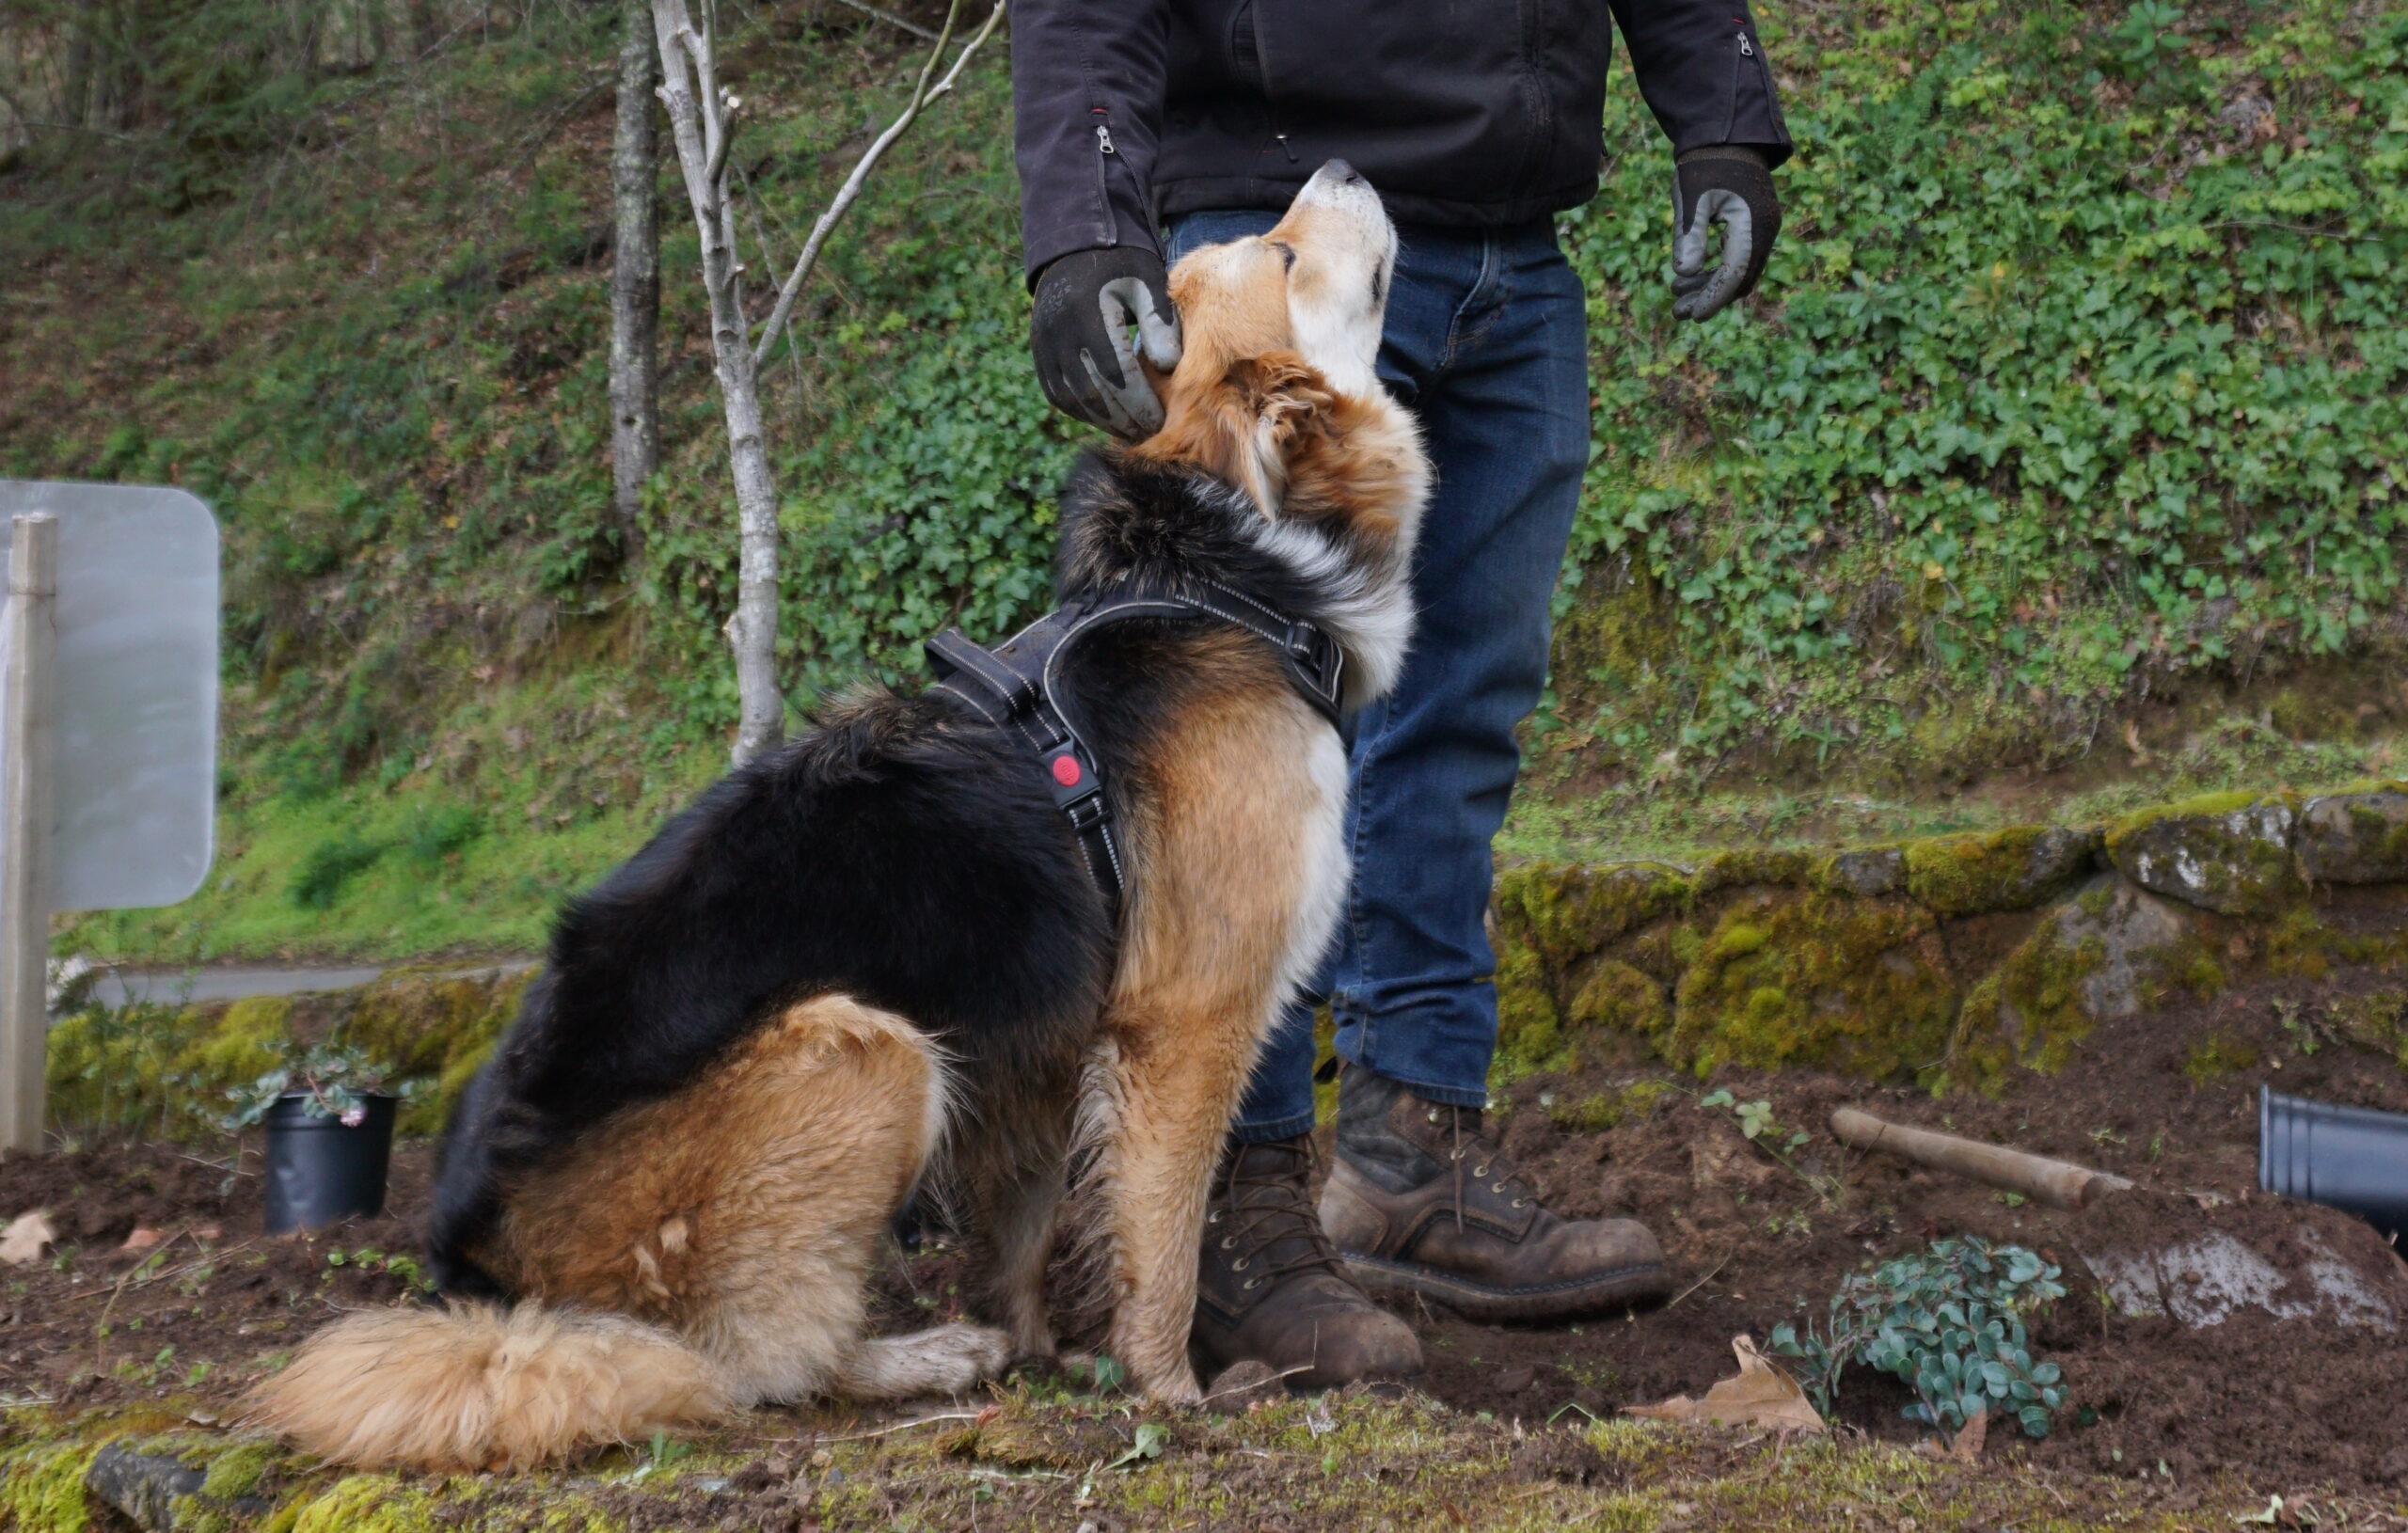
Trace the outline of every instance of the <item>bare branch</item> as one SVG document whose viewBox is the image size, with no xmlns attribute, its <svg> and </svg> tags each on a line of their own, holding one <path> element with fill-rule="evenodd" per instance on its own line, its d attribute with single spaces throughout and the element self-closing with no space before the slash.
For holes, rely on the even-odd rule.
<svg viewBox="0 0 2408 1533">
<path fill-rule="evenodd" d="M 696 29 L 686 0 L 650 0 L 663 71 L 661 89 L 700 244 L 719 390 L 723 407 L 739 527 L 738 597 L 726 627 L 737 672 L 739 719 L 731 756 L 740 766 L 773 746 L 783 733 L 784 701 L 775 678 L 778 547 L 777 498 L 760 410 L 756 373 L 743 307 L 734 207 L 713 167 L 723 166 L 727 128 L 724 99 L 719 91 L 710 35 Z"/>
<path fill-rule="evenodd" d="M 831 232 L 861 195 L 879 161 L 927 107 L 953 89 L 971 57 L 993 32 L 1005 14 L 1005 0 L 998 0 L 982 27 L 969 39 L 943 76 L 931 86 L 930 81 L 944 54 L 961 8 L 961 0 L 952 0 L 944 25 L 919 75 L 911 96 L 902 112 L 870 145 L 815 225 L 795 267 L 780 290 L 777 301 L 762 330 L 762 340 L 752 357 L 756 367 L 767 358 L 785 323 L 800 291 L 813 271 Z"/>
<path fill-rule="evenodd" d="M 861 0 L 839 0 L 846 6 L 907 32 L 926 41 L 933 43 L 939 40 L 939 34 L 905 18 Z"/>
</svg>

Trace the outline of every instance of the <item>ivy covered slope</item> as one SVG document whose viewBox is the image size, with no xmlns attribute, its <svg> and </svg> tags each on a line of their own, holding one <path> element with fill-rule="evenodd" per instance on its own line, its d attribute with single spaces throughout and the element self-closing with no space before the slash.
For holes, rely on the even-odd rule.
<svg viewBox="0 0 2408 1533">
<path fill-rule="evenodd" d="M 1746 316 L 1676 328 L 1668 314 L 1666 154 L 1625 73 L 1609 104 L 1606 194 L 1562 226 L 1592 294 L 1598 441 L 1561 601 L 1565 624 L 1522 837 L 1540 845 L 1601 803 L 1623 824 L 1708 788 L 1833 793 L 2075 758 L 2144 698 L 2322 676 L 2313 716 L 2263 728 L 2340 740 L 2332 777 L 2376 768 L 2408 705 L 2391 687 L 2408 356 L 2408 17 L 2397 5 L 1798 7 L 1760 8 L 1802 152 L 1783 175 L 1790 221 L 1766 289 Z M 0 250 L 13 275 L 0 315 L 0 473 L 182 482 L 212 498 L 228 529 L 225 846 L 210 890 L 179 910 L 80 922 L 75 945 L 154 957 L 527 947 L 553 899 L 622 854 L 720 763 L 734 694 L 720 629 L 733 598 L 733 521 L 683 195 L 664 178 L 665 455 L 633 559 L 608 524 L 606 373 L 610 19 L 581 8 L 535 8 L 510 26 L 490 16 L 420 57 L 262 85 L 195 41 L 159 66 L 201 81 L 125 137 L 38 138 L 0 167 Z M 1054 489 L 1073 445 L 1028 377 L 1004 62 L 988 59 L 898 147 L 834 246 L 772 371 L 771 432 L 784 501 L 786 664 L 795 705 L 865 672 L 908 676 L 922 636 L 949 622 L 992 636 L 1043 607 Z M 753 119 L 738 152 L 772 255 L 784 254 L 902 93 L 917 59 L 853 11 L 779 6 L 731 15 L 730 72 Z M 261 0 L 199 0 L 218 40 L 265 25 Z"/>
<path fill-rule="evenodd" d="M 1575 261 L 1592 280 L 1598 436 L 1566 590 L 1576 629 L 1558 664 L 1559 714 L 1611 766 L 1668 749 L 1711 764 L 1750 744 L 1816 767 L 1865 755 L 1914 771 L 2067 757 L 2090 744 L 2102 713 L 2182 679 L 2396 646 L 2408 411 L 2408 14 L 2396 6 L 2139 4 L 1772 9 L 1771 55 L 1795 72 L 1790 120 L 1802 152 L 1784 179 L 1788 223 L 1751 323 L 1674 327 L 1660 293 L 1661 164 L 1630 94 L 1617 98 L 1608 196 L 1568 220 Z"/>
</svg>

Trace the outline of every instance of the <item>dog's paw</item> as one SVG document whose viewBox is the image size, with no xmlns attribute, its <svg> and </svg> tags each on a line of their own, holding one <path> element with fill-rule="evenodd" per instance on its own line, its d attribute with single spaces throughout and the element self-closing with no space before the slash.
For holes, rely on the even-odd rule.
<svg viewBox="0 0 2408 1533">
<path fill-rule="evenodd" d="M 957 1394 L 1000 1375 L 1013 1359 L 1017 1349 L 1008 1334 L 1001 1330 L 966 1324 L 950 1324 L 933 1328 L 915 1338 L 920 1344 L 918 1351 L 932 1375 L 946 1380 L 939 1387 Z"/>
</svg>

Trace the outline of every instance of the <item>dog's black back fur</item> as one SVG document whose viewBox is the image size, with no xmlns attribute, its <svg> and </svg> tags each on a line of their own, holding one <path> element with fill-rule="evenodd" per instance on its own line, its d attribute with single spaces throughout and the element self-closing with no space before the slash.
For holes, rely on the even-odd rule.
<svg viewBox="0 0 2408 1533">
<path fill-rule="evenodd" d="M 1091 1040 L 1113 962 L 1109 917 L 1038 760 L 1016 739 L 941 700 L 868 691 L 833 705 L 791 743 L 720 781 L 558 920 L 545 972 L 452 1118 L 442 1149 L 429 1251 L 436 1282 L 453 1292 L 493 1292 L 468 1253 L 488 1231 L 509 1181 L 617 1109 L 673 1093 L 786 1002 L 838 991 L 908 1018 L 960 1063 L 973 1114 L 1071 1079 Z M 1298 617 L 1323 621 L 1334 596 L 1245 535 L 1261 514 L 1236 490 L 1194 469 L 1111 456 L 1086 458 L 1066 488 L 1058 590 L 1064 600 L 1117 577 L 1207 576 Z M 1186 680 L 1180 652 L 1200 630 L 1196 623 L 1143 620 L 1101 632 L 1067 659 L 1063 695 L 1125 817 L 1133 766 Z"/>
</svg>

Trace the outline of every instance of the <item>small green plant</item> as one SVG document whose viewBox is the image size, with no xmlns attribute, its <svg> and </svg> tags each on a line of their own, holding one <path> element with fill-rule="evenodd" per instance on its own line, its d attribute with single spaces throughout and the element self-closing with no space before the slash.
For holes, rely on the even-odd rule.
<svg viewBox="0 0 2408 1533">
<path fill-rule="evenodd" d="M 297 1093 L 306 1097 L 305 1109 L 310 1115 L 336 1118 L 348 1128 L 364 1121 L 367 1109 L 364 1097 L 382 1095 L 406 1099 L 423 1086 L 423 1081 L 390 1082 L 388 1068 L 355 1047 L 329 1039 L 299 1051 L 248 1084 L 228 1091 L 234 1106 L 223 1124 L 232 1133 L 260 1124 L 278 1098 Z"/>
<path fill-rule="evenodd" d="M 484 831 L 483 818 L 474 806 L 452 804 L 420 811 L 411 821 L 401 845 L 411 861 L 425 867 L 437 864 L 467 846 Z"/>
<path fill-rule="evenodd" d="M 348 832 L 312 846 L 292 886 L 292 899 L 303 909 L 321 910 L 330 908 L 340 896 L 344 885 L 381 858 L 387 848 L 382 844 L 363 839 L 355 833 Z"/>
<path fill-rule="evenodd" d="M 2305 1012 L 2297 1002 L 2277 999 L 2272 1004 L 2283 1030 L 2289 1036 L 2297 1052 L 2304 1056 L 2312 1056 L 2327 1044 L 2340 1041 L 2344 1035 L 2337 1005 L 2330 1005 L 2321 1012 Z"/>
<path fill-rule="evenodd" d="M 1699 1106 L 1708 1109 L 1726 1109 L 1732 1114 L 1743 1137 L 1765 1152 L 1806 1184 L 1827 1207 L 1837 1202 L 1841 1189 L 1837 1178 L 1802 1170 L 1794 1159 L 1795 1152 L 1812 1141 L 1810 1132 L 1780 1123 L 1768 1099 L 1739 1103 L 1729 1089 L 1719 1089 L 1700 1098 Z"/>
<path fill-rule="evenodd" d="M 1994 1247 L 1975 1237 L 1936 1241 L 1925 1251 L 1846 1278 L 1832 1299 L 1823 1326 L 1781 1324 L 1770 1335 L 1771 1351 L 1804 1363 L 1799 1381 L 1828 1416 L 1844 1368 L 1859 1362 L 1897 1377 L 1917 1391 L 1918 1402 L 1905 1411 L 1909 1419 L 1954 1433 L 1977 1411 L 2013 1414 L 2029 1437 L 2046 1437 L 2052 1415 L 2067 1399 L 2058 1366 L 2032 1359 L 2025 1319 L 2066 1293 L 2058 1269 L 2021 1246 Z"/>
</svg>

